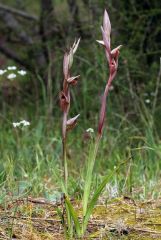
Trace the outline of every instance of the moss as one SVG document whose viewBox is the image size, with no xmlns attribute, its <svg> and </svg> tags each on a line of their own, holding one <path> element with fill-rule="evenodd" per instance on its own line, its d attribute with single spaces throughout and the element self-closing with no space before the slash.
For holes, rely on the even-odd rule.
<svg viewBox="0 0 161 240">
<path fill-rule="evenodd" d="M 161 239 L 161 212 L 160 208 L 161 202 L 159 201 L 141 202 L 126 198 L 117 198 L 105 204 L 99 205 L 96 206 L 90 220 L 85 238 L 83 239 L 106 239 L 115 240 L 122 239 L 120 240 L 133 239 L 144 240 Z M 7 237 L 11 233 L 18 239 L 34 239 L 38 240 L 51 239 L 55 239 L 59 240 L 64 239 L 64 235 L 62 226 L 57 214 L 54 206 L 33 203 L 21 202 L 18 204 L 16 213 L 14 209 L 15 209 L 17 203 L 13 203 L 8 206 L 5 211 L 1 208 L 0 215 L 1 223 L 0 236 Z M 80 217 L 82 216 L 82 210 L 80 206 L 80 202 L 76 201 L 73 203 L 78 210 Z"/>
</svg>

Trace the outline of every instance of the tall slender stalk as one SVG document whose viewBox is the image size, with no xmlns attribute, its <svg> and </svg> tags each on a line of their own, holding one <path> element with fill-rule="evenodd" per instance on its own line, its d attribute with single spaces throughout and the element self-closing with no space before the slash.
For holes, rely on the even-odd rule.
<svg viewBox="0 0 161 240">
<path fill-rule="evenodd" d="M 111 51 L 110 42 L 111 26 L 108 14 L 106 10 L 105 10 L 104 14 L 103 23 L 103 27 L 101 27 L 102 33 L 103 41 L 98 41 L 100 44 L 104 46 L 105 50 L 105 52 L 109 67 L 109 77 L 107 81 L 102 99 L 100 112 L 99 117 L 98 127 L 97 134 L 94 145 L 91 150 L 92 152 L 89 156 L 87 170 L 85 184 L 83 199 L 83 214 L 84 218 L 86 216 L 89 199 L 92 181 L 93 171 L 95 163 L 99 145 L 103 132 L 104 125 L 106 112 L 106 107 L 107 97 L 109 93 L 110 87 L 114 78 L 115 78 L 117 72 L 118 64 L 119 48 L 120 50 L 121 45 Z M 82 231 L 83 233 L 85 230 L 83 226 Z"/>
<path fill-rule="evenodd" d="M 64 55 L 63 68 L 64 79 L 63 84 L 63 89 L 60 94 L 60 105 L 63 112 L 62 127 L 62 137 L 63 155 L 63 159 L 62 163 L 63 169 L 64 181 L 66 189 L 67 191 L 68 179 L 68 174 L 67 155 L 67 134 L 68 130 L 71 130 L 76 125 L 77 121 L 78 115 L 68 120 L 68 115 L 70 108 L 70 86 L 77 84 L 77 79 L 78 81 L 79 76 L 71 77 L 70 75 L 70 71 L 73 61 L 73 57 L 78 47 L 80 39 L 76 43 L 76 40 L 73 45 L 70 49 L 71 50 L 67 51 Z"/>
<path fill-rule="evenodd" d="M 66 150 L 67 152 L 66 146 L 67 142 L 66 144 L 67 136 L 67 117 L 68 113 L 67 108 L 65 108 L 63 113 L 62 128 L 62 138 L 63 154 L 63 164 L 62 162 L 63 167 L 64 183 L 67 190 L 68 171 L 67 162 L 67 154 Z M 68 110 L 69 108 L 69 103 L 68 105 Z"/>
</svg>

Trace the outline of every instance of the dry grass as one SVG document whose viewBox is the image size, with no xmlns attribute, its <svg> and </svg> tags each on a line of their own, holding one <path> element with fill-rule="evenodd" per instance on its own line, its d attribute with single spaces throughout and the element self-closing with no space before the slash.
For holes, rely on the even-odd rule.
<svg viewBox="0 0 161 240">
<path fill-rule="evenodd" d="M 97 205 L 89 223 L 87 233 L 85 239 L 144 239 L 148 240 L 153 239 L 161 239 L 161 216 L 160 212 L 161 204 L 161 200 L 141 202 L 136 202 L 129 198 L 117 198 L 107 204 L 107 205 L 102 201 L 101 205 Z M 63 203 L 55 203 L 47 202 L 43 199 L 35 199 L 29 198 L 12 202 L 8 202 L 5 207 L 1 207 L 0 216 L 0 239 L 6 240 L 9 239 L 35 240 L 56 239 L 58 240 L 65 239 L 62 226 L 60 220 L 57 215 L 56 209 L 58 206 L 63 209 Z M 80 206 L 78 203 L 74 205 Z"/>
</svg>

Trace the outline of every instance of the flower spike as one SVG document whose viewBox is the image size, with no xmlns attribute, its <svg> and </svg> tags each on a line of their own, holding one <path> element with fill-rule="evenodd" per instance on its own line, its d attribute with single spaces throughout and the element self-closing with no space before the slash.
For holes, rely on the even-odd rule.
<svg viewBox="0 0 161 240">
<path fill-rule="evenodd" d="M 63 165 L 64 179 L 66 188 L 67 188 L 68 172 L 67 165 L 66 152 L 66 148 L 67 134 L 68 130 L 70 130 L 74 128 L 77 123 L 77 118 L 80 116 L 78 115 L 68 120 L 68 115 L 70 108 L 70 87 L 71 89 L 72 85 L 76 85 L 78 80 L 80 76 L 79 75 L 75 76 L 71 76 L 71 72 L 70 71 L 73 61 L 73 57 L 75 53 L 77 50 L 80 40 L 79 38 L 77 42 L 76 39 L 74 43 L 72 46 L 69 50 L 65 52 L 63 62 L 63 73 L 64 77 L 63 84 L 63 88 L 59 95 L 60 101 L 60 107 L 63 112 L 62 127 L 62 134 L 63 154 Z"/>
<path fill-rule="evenodd" d="M 123 45 L 120 45 L 112 50 L 111 49 L 110 39 L 111 31 L 111 25 L 110 21 L 109 16 L 106 10 L 104 12 L 103 22 L 103 26 L 101 28 L 102 35 L 103 39 L 103 41 L 96 41 L 100 44 L 104 46 L 105 50 L 106 57 L 109 65 L 109 76 L 105 89 L 102 100 L 100 114 L 98 126 L 98 135 L 102 137 L 102 133 L 104 125 L 106 109 L 106 101 L 109 91 L 112 82 L 116 75 L 118 67 L 118 63 L 119 51 L 122 46 Z"/>
</svg>

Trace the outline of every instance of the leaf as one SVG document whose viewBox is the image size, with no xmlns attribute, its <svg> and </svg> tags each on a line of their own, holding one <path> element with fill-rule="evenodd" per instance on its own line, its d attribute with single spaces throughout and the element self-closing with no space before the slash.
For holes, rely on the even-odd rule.
<svg viewBox="0 0 161 240">
<path fill-rule="evenodd" d="M 97 153 L 99 144 L 99 138 L 96 138 L 96 142 L 95 143 L 91 142 L 90 151 L 89 149 L 89 154 L 87 162 L 87 169 L 85 181 L 84 191 L 82 205 L 83 203 L 83 216 L 85 216 L 87 211 L 88 204 L 90 196 L 91 186 L 92 182 L 93 170 L 95 164 L 96 158 Z"/>
<path fill-rule="evenodd" d="M 63 227 L 65 227 L 65 224 L 63 214 L 59 208 L 56 209 L 58 215 L 61 220 Z"/>
<path fill-rule="evenodd" d="M 113 174 L 112 172 L 111 174 L 106 176 L 102 182 L 94 193 L 94 194 L 90 202 L 89 202 L 85 217 L 84 216 L 83 226 L 83 230 L 85 233 L 85 229 L 86 230 L 89 219 L 95 206 L 97 201 L 103 190 L 106 185 L 111 178 Z"/>
<path fill-rule="evenodd" d="M 64 215 L 59 208 L 56 209 L 57 213 L 57 214 L 61 221 L 62 226 L 63 226 L 66 238 L 67 240 L 69 236 L 68 237 L 68 232 L 64 217 Z"/>
<path fill-rule="evenodd" d="M 65 198 L 65 202 L 68 207 L 68 212 L 69 210 L 70 215 L 72 218 L 74 222 L 76 232 L 78 237 L 81 237 L 81 228 L 77 214 L 77 213 L 74 209 L 68 197 L 66 195 Z"/>
<path fill-rule="evenodd" d="M 88 205 L 87 212 L 86 210 L 86 215 L 84 216 L 83 225 L 83 229 L 84 233 L 87 227 L 87 225 L 93 210 L 95 206 L 97 201 L 103 190 L 106 185 L 115 173 L 120 169 L 121 165 L 123 165 L 128 161 L 130 160 L 128 158 L 128 160 L 123 162 L 119 164 L 119 166 L 118 167 L 114 169 L 112 173 L 105 176 L 102 182 L 94 193 L 92 198 Z"/>
</svg>

